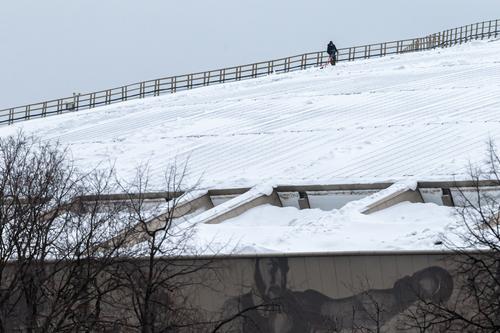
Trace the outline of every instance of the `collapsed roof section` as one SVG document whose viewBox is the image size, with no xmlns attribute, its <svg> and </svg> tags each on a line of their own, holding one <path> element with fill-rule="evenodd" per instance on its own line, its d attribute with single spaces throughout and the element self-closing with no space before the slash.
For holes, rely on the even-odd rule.
<svg viewBox="0 0 500 333">
<path fill-rule="evenodd" d="M 203 224 L 219 224 L 239 216 L 253 208 L 268 205 L 276 207 L 294 207 L 301 210 L 308 209 L 317 209 L 325 211 L 330 211 L 340 209 L 348 209 L 367 215 L 384 210 L 403 202 L 412 203 L 432 203 L 439 206 L 445 206 L 464 205 L 475 201 L 479 192 L 495 196 L 500 195 L 500 187 L 498 183 L 493 181 L 425 182 L 407 181 L 392 183 L 350 184 L 306 185 L 284 185 L 274 186 L 269 184 L 259 185 L 252 188 L 214 189 L 181 193 L 145 193 L 140 195 L 152 207 L 157 207 L 144 224 L 136 227 L 138 233 L 132 243 L 143 241 L 147 237 L 144 226 L 151 230 L 164 227 L 165 221 L 181 221 L 190 225 Z M 118 194 L 109 196 L 104 199 L 116 202 L 129 199 L 131 195 L 123 195 Z"/>
</svg>

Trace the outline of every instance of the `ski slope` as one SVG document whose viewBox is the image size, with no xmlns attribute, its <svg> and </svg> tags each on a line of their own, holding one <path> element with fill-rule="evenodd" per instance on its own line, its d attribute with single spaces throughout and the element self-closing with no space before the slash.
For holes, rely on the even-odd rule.
<svg viewBox="0 0 500 333">
<path fill-rule="evenodd" d="M 70 147 L 76 165 L 84 169 L 114 164 L 120 177 L 130 180 L 139 164 L 150 164 L 152 183 L 158 183 L 168 165 L 187 162 L 189 184 L 201 180 L 201 188 L 251 186 L 264 182 L 284 184 L 392 181 L 410 178 L 421 180 L 441 180 L 467 178 L 467 162 L 481 163 L 486 153 L 486 143 L 489 138 L 500 142 L 500 40 L 473 42 L 456 47 L 339 64 L 335 67 L 319 68 L 186 91 L 166 96 L 136 100 L 80 112 L 0 127 L 0 136 L 12 134 L 19 130 L 39 136 L 45 140 L 57 140 Z"/>
</svg>

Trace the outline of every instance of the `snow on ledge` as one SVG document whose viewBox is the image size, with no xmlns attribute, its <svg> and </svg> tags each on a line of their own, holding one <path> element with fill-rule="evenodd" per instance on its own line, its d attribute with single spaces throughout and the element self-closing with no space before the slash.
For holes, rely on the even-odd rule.
<svg viewBox="0 0 500 333">
<path fill-rule="evenodd" d="M 397 182 L 389 187 L 371 195 L 359 200 L 353 201 L 346 204 L 343 208 L 345 210 L 354 210 L 361 213 L 368 213 L 370 210 L 386 201 L 388 201 L 406 192 L 411 191 L 416 191 L 418 184 L 418 182 L 414 180 L 405 180 L 403 181 Z"/>
<path fill-rule="evenodd" d="M 255 200 L 262 197 L 270 197 L 273 193 L 275 186 L 270 184 L 261 184 L 252 188 L 248 191 L 217 206 L 198 215 L 190 220 L 191 224 L 207 223 L 221 217 L 226 214 L 229 214 L 236 209 L 250 203 Z"/>
</svg>

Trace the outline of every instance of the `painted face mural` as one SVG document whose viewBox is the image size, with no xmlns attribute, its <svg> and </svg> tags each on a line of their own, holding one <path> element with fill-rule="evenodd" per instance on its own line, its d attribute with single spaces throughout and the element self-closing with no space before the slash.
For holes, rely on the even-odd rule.
<svg viewBox="0 0 500 333">
<path fill-rule="evenodd" d="M 355 327 L 373 328 L 377 323 L 373 320 L 377 316 L 379 325 L 383 325 L 405 310 L 419 299 L 438 301 L 447 301 L 453 290 L 453 281 L 451 275 L 441 267 L 433 266 L 420 270 L 409 276 L 405 276 L 395 281 L 391 289 L 369 289 L 360 291 L 349 297 L 333 298 L 311 289 L 303 291 L 295 291 L 287 287 L 287 276 L 289 269 L 287 258 L 258 258 L 255 262 L 254 278 L 255 282 L 254 290 L 226 301 L 224 313 L 228 314 L 247 309 L 258 307 L 232 326 L 235 332 L 322 332 L 350 330 Z M 271 309 L 268 304 L 274 305 Z M 377 310 L 379 315 L 374 316 Z"/>
<path fill-rule="evenodd" d="M 254 274 L 256 287 L 259 294 L 264 300 L 270 300 L 282 297 L 286 290 L 287 278 L 287 274 L 289 269 L 287 259 L 285 258 L 263 258 L 261 259 L 256 259 L 255 272 Z"/>
</svg>

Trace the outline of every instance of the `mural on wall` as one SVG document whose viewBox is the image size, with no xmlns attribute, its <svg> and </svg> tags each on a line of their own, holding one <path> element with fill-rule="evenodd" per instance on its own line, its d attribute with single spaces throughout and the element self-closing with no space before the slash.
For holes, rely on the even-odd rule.
<svg viewBox="0 0 500 333">
<path fill-rule="evenodd" d="M 347 329 L 355 327 L 364 327 L 369 328 L 377 325 L 374 316 L 378 310 L 378 325 L 382 326 L 392 318 L 403 311 L 420 298 L 428 300 L 441 301 L 447 301 L 453 290 L 453 281 L 450 273 L 441 267 L 433 266 L 420 270 L 409 276 L 402 277 L 394 282 L 392 288 L 384 289 L 368 289 L 344 298 L 332 298 L 314 290 L 296 291 L 289 289 L 287 285 L 287 276 L 289 269 L 287 258 L 257 258 L 255 263 L 254 278 L 255 286 L 252 291 L 230 299 L 225 302 L 223 312 L 227 315 L 258 306 L 258 309 L 246 312 L 234 324 L 232 329 L 239 332 L 289 332 L 293 333 L 318 332 Z M 272 308 L 264 306 L 259 306 L 263 304 L 273 304 Z"/>
</svg>

